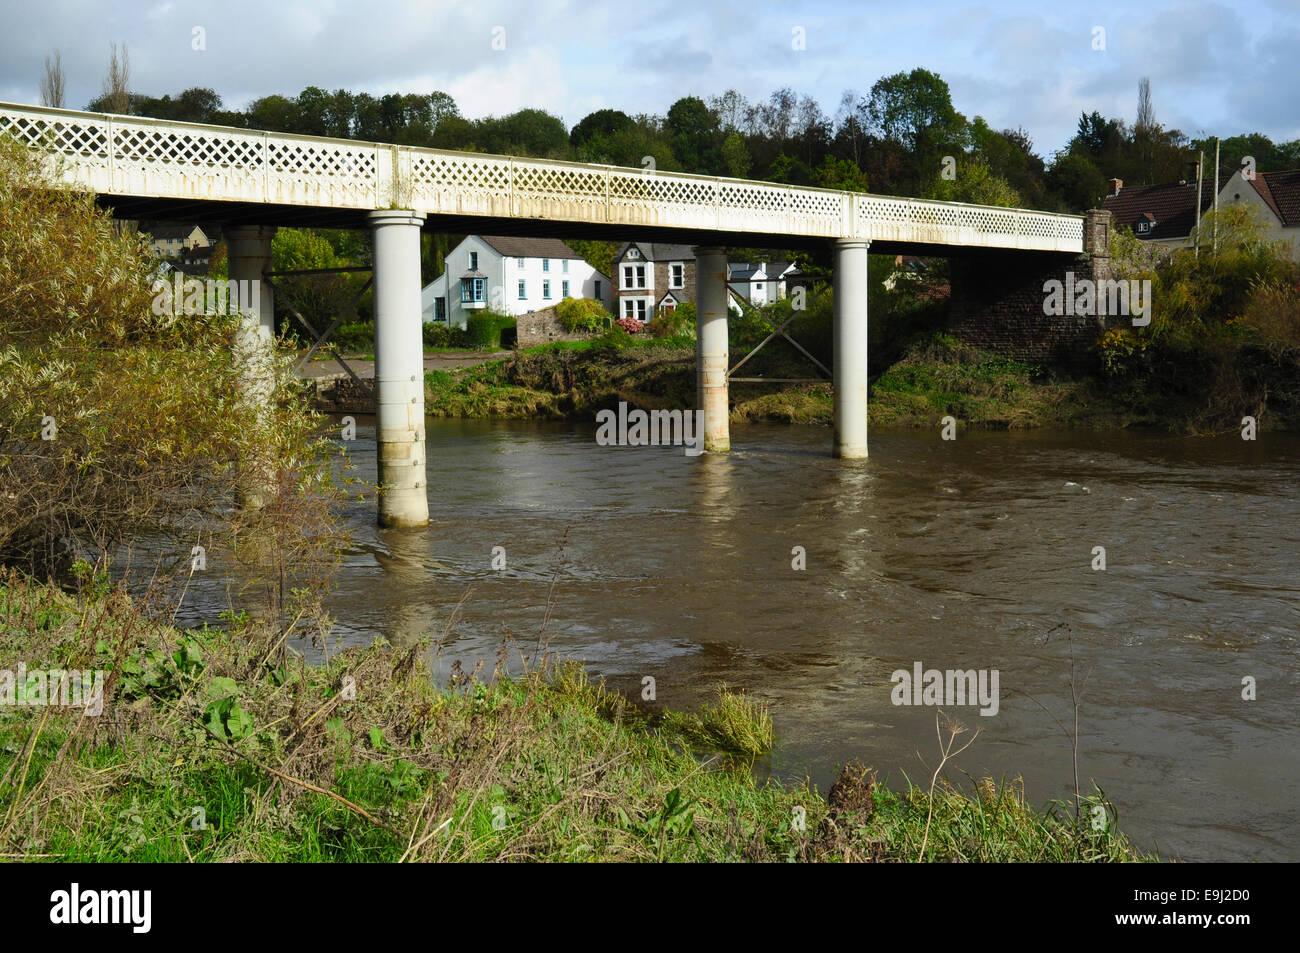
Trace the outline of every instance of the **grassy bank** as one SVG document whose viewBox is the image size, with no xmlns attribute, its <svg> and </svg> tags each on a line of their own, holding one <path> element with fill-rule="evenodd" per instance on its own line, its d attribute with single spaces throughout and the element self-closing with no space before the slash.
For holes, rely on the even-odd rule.
<svg viewBox="0 0 1300 953">
<path fill-rule="evenodd" d="M 946 786 L 890 792 L 859 766 L 848 767 L 826 798 L 807 786 L 755 782 L 746 757 L 771 746 L 771 720 L 763 706 L 730 691 L 700 712 L 650 715 L 589 680 L 577 664 L 537 664 L 528 675 L 507 680 L 455 676 L 446 688 L 432 684 L 423 645 L 401 650 L 381 642 L 308 666 L 274 630 L 231 617 L 220 628 L 181 631 L 152 620 L 134 602 L 103 584 L 77 597 L 11 575 L 0 586 L 0 669 L 97 668 L 106 672 L 104 713 L 92 718 L 70 708 L 0 705 L 0 853 L 11 859 L 180 861 L 545 860 L 646 860 L 1113 861 L 1142 859 L 1119 833 L 1074 824 L 1071 811 L 1043 814 L 1028 808 L 1019 785 L 980 781 L 968 795 Z"/>
<path fill-rule="evenodd" d="M 648 343 L 618 348 L 585 343 L 581 345 L 549 346 L 522 351 L 505 360 L 456 373 L 439 371 L 426 374 L 426 407 L 434 416 L 473 417 L 591 419 L 600 408 L 616 406 L 620 399 L 646 409 L 688 408 L 695 405 L 695 354 L 690 346 Z M 1149 423 L 1110 396 L 1099 382 L 1058 377 L 1035 365 L 1007 360 L 939 336 L 913 347 L 872 382 L 869 406 L 870 423 L 882 427 L 930 427 L 950 413 L 965 426 L 1005 429 L 1040 427 L 1114 427 Z M 831 425 L 833 414 L 831 383 L 731 383 L 732 422 L 772 422 Z M 781 355 L 745 366 L 744 375 L 774 378 L 812 376 L 809 366 L 791 356 Z"/>
</svg>

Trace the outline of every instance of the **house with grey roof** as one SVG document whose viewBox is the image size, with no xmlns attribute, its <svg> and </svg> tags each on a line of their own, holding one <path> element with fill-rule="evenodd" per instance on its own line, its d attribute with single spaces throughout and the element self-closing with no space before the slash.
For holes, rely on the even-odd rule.
<svg viewBox="0 0 1300 953">
<path fill-rule="evenodd" d="M 484 310 L 519 315 L 551 307 L 568 297 L 599 300 L 608 311 L 612 306 L 611 280 L 589 264 L 579 254 L 560 239 L 467 235 L 446 257 L 444 273 L 422 290 L 422 320 L 464 328 L 469 314 Z"/>
</svg>

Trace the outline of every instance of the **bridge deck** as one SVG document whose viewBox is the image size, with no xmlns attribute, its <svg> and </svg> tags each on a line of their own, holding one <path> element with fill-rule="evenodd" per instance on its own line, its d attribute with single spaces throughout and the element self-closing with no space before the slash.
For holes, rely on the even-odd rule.
<svg viewBox="0 0 1300 953">
<path fill-rule="evenodd" d="M 0 103 L 0 131 L 49 153 L 63 182 L 103 195 L 121 213 L 141 217 L 357 227 L 369 211 L 397 206 L 429 214 L 431 227 L 458 232 L 510 232 L 616 238 L 661 236 L 722 244 L 795 246 L 837 238 L 869 239 L 883 251 L 899 248 L 1004 249 L 1081 254 L 1083 250 L 1083 219 L 1079 216 L 782 185 L 773 183 L 558 161 L 457 152 Z"/>
</svg>

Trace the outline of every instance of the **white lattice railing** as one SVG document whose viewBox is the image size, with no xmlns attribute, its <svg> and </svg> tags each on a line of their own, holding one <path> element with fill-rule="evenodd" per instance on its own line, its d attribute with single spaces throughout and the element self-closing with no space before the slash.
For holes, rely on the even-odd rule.
<svg viewBox="0 0 1300 953">
<path fill-rule="evenodd" d="M 667 227 L 699 230 L 1077 252 L 1083 251 L 1083 219 L 1077 216 L 789 186 L 762 182 L 350 141 L 0 103 L 0 131 L 54 156 L 66 182 L 101 194 L 372 210 L 398 204 L 424 213 Z"/>
</svg>

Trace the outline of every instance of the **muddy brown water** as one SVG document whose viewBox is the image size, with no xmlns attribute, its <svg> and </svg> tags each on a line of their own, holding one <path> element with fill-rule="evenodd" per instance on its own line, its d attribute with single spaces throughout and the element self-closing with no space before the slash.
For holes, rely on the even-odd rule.
<svg viewBox="0 0 1300 953">
<path fill-rule="evenodd" d="M 824 792 L 844 762 L 859 758 L 895 786 L 928 777 L 936 762 L 935 707 L 894 705 L 891 672 L 914 668 L 999 670 L 997 714 L 969 706 L 945 708 L 981 734 L 946 776 L 1022 777 L 1036 807 L 1072 793 L 1070 666 L 1084 691 L 1079 714 L 1079 774 L 1086 791 L 1094 780 L 1118 809 L 1120 826 L 1142 847 L 1185 860 L 1300 860 L 1297 624 L 1300 620 L 1300 436 L 1263 434 L 1256 440 L 1075 433 L 964 433 L 950 443 L 931 433 L 873 433 L 870 460 L 845 464 L 829 458 L 830 432 L 824 428 L 737 426 L 731 454 L 689 457 L 676 448 L 599 447 L 591 425 L 428 420 L 431 525 L 423 531 L 380 531 L 369 503 L 348 510 L 354 539 L 328 601 L 343 645 L 448 634 L 439 662 L 492 666 L 505 639 L 530 651 L 546 615 L 549 646 L 639 697 L 645 676 L 654 677 L 657 705 L 685 709 L 707 701 L 719 681 L 743 689 L 771 705 L 777 748 L 757 769 L 780 779 L 811 778 Z M 364 417 L 351 450 L 362 477 L 374 476 L 373 431 Z M 186 603 L 197 618 L 226 603 L 212 577 Z M 792 569 L 794 546 L 806 550 L 806 570 Z M 505 549 L 506 569 L 492 569 L 493 547 Z M 1096 546 L 1105 547 L 1106 570 L 1092 569 Z M 1242 699 L 1245 677 L 1255 679 L 1257 699 Z"/>
</svg>

